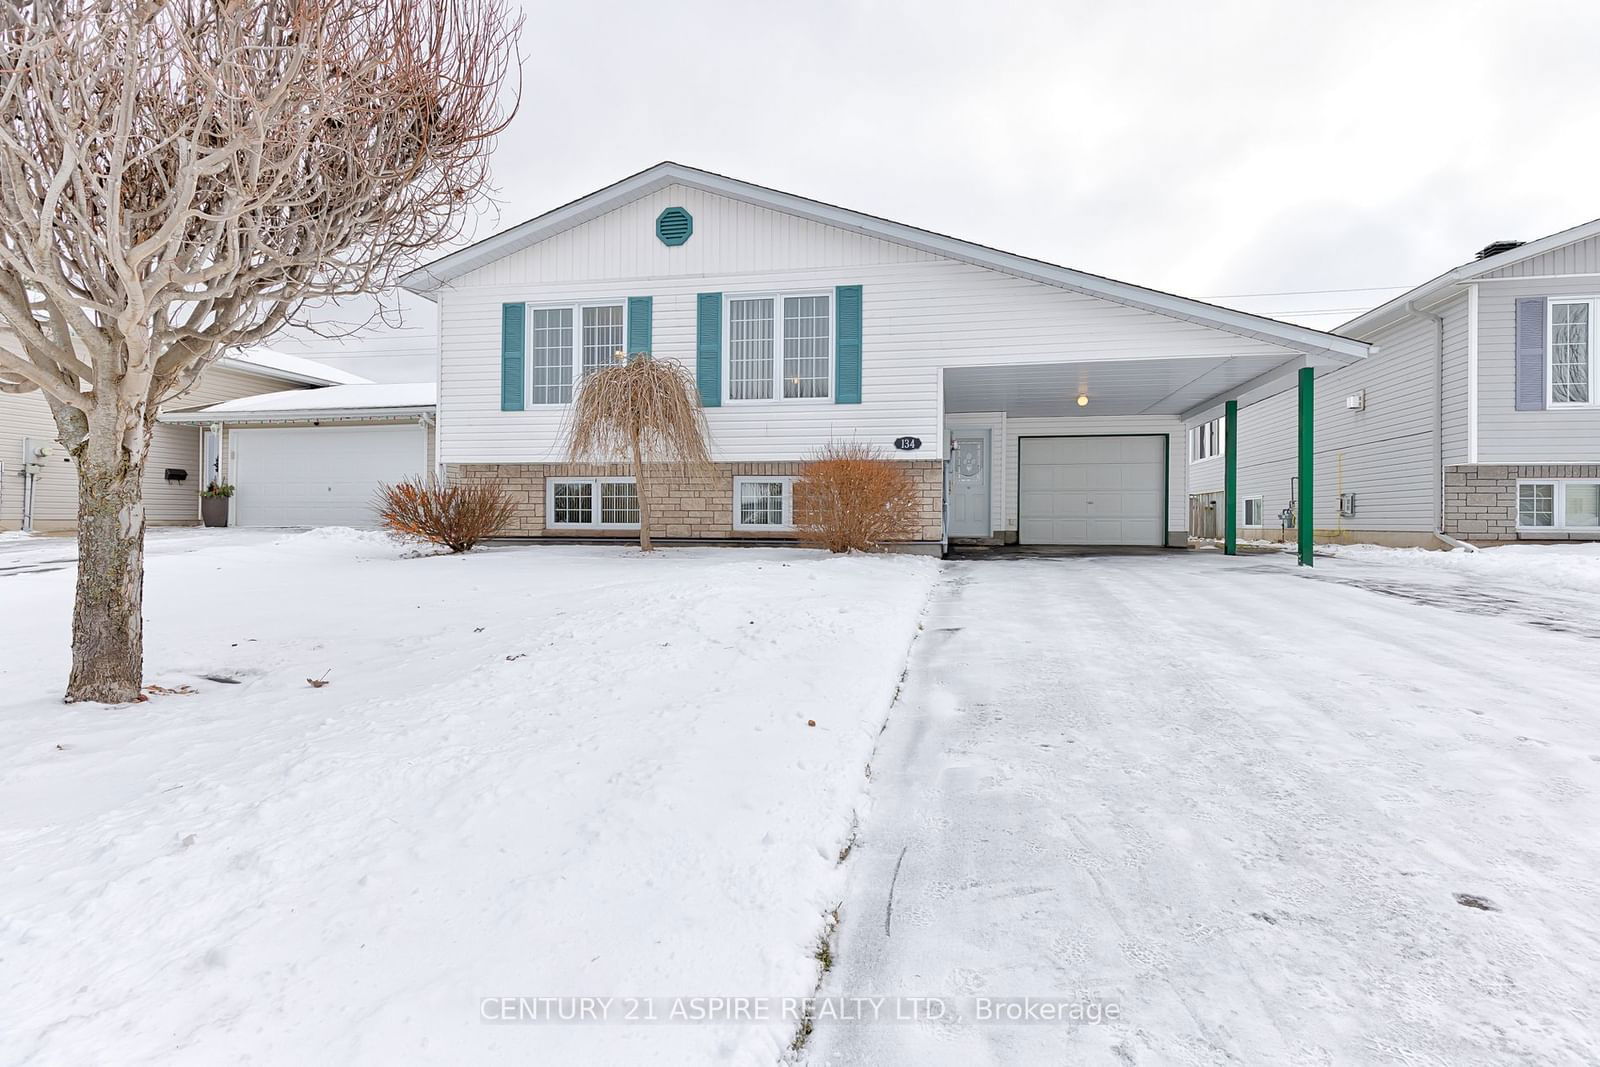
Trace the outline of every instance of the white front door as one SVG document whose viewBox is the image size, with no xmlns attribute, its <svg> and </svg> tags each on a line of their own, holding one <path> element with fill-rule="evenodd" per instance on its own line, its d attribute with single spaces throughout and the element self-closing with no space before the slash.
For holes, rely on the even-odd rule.
<svg viewBox="0 0 1600 1067">
<path fill-rule="evenodd" d="M 959 431 L 953 433 L 948 482 L 949 503 L 947 537 L 991 537 L 993 532 L 990 508 L 991 439 L 989 430 Z"/>
<path fill-rule="evenodd" d="M 424 473 L 426 466 L 426 432 L 420 425 L 395 426 L 309 427 L 237 430 L 230 434 L 230 476 L 234 484 L 234 524 L 241 526 L 333 526 L 374 527 L 378 522 L 374 501 L 380 483 L 391 484 Z"/>
<path fill-rule="evenodd" d="M 1022 544 L 1095 545 L 1163 545 L 1166 487 L 1166 439 L 1159 436 L 1022 438 L 1019 445 L 1019 539 Z"/>
</svg>

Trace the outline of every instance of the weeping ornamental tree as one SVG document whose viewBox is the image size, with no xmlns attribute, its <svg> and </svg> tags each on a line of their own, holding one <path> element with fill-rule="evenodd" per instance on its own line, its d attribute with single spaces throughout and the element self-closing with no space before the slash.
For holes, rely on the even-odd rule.
<svg viewBox="0 0 1600 1067">
<path fill-rule="evenodd" d="M 16 338 L 0 351 L 0 391 L 42 390 L 79 475 L 78 568 L 68 700 L 127 701 L 138 697 L 142 666 L 143 507 L 139 481 L 158 407 L 183 392 L 228 348 L 261 340 L 294 318 L 307 301 L 381 290 L 431 249 L 458 236 L 487 181 L 488 151 L 511 113 L 501 93 L 521 24 L 496 0 L 14 0 L 0 5 L 0 313 Z"/>
<path fill-rule="evenodd" d="M 645 352 L 623 359 L 619 350 L 617 362 L 587 374 L 579 386 L 571 413 L 568 433 L 570 458 L 579 461 L 626 461 L 632 469 L 640 523 L 640 550 L 652 552 L 650 502 L 647 478 L 656 466 L 675 467 L 689 474 L 706 474 L 713 468 L 706 443 L 706 429 L 693 374 L 677 362 L 655 359 Z M 605 501 L 593 500 L 590 507 L 599 510 Z"/>
</svg>

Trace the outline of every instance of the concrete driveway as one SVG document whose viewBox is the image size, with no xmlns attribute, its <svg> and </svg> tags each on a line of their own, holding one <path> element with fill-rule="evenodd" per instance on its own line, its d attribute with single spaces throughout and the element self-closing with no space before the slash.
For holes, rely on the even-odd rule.
<svg viewBox="0 0 1600 1067">
<path fill-rule="evenodd" d="M 1489 612 L 1478 582 L 1367 562 L 1323 560 L 1309 573 L 1287 558 L 1175 554 L 1153 557 L 950 563 L 872 767 L 871 798 L 849 872 L 828 996 L 948 997 L 946 1018 L 872 1022 L 818 1021 L 805 1055 L 814 1064 L 1552 1063 L 1600 1060 L 1600 681 L 1600 648 L 1578 602 L 1512 583 L 1494 591 Z M 983 1022 L 1021 998 L 1052 1005 L 1071 1022 Z"/>
</svg>

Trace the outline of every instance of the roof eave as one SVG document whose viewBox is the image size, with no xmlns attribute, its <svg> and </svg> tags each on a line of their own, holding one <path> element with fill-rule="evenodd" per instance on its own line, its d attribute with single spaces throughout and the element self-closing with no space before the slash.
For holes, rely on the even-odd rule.
<svg viewBox="0 0 1600 1067">
<path fill-rule="evenodd" d="M 681 183 L 846 230 L 883 239 L 938 255 L 1150 311 L 1215 327 L 1308 354 L 1349 362 L 1365 357 L 1369 346 L 1357 340 L 1255 315 L 1049 263 L 792 194 L 667 161 L 637 173 L 403 276 L 399 284 L 409 291 L 429 298 L 442 286 L 501 257 L 666 185 Z"/>
<path fill-rule="evenodd" d="M 330 386 L 353 383 L 292 371 L 269 367 L 228 356 L 223 356 L 216 361 L 215 365 L 238 371 L 272 379 L 314 386 Z"/>
<path fill-rule="evenodd" d="M 436 413 L 436 405 L 414 405 L 401 407 L 365 408 L 358 407 L 261 411 L 215 411 L 205 410 L 163 413 L 157 417 L 159 422 L 183 425 L 205 425 L 209 424 L 337 421 L 384 419 L 411 419 L 432 416 Z"/>
</svg>

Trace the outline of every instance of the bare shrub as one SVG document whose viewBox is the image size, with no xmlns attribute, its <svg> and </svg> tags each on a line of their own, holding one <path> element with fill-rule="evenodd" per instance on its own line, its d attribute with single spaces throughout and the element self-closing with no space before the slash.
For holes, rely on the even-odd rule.
<svg viewBox="0 0 1600 1067">
<path fill-rule="evenodd" d="M 916 484 L 905 465 L 885 458 L 875 446 L 857 442 L 830 442 L 808 459 L 793 487 L 794 524 L 802 541 L 833 552 L 868 551 L 891 541 L 909 539 L 916 529 L 919 504 Z"/>
<path fill-rule="evenodd" d="M 444 484 L 432 479 L 413 478 L 393 485 L 380 486 L 377 505 L 382 525 L 394 534 L 423 540 L 446 547 L 456 553 L 468 551 L 479 543 L 495 536 L 511 523 L 513 506 L 503 486 L 496 482 L 463 484 Z"/>
<path fill-rule="evenodd" d="M 652 551 L 648 461 L 704 472 L 712 466 L 706 443 L 706 429 L 694 375 L 680 363 L 638 352 L 628 359 L 619 351 L 613 364 L 588 373 L 577 390 L 568 428 L 569 455 L 572 459 L 598 461 L 622 460 L 631 464 L 639 506 L 641 551 Z"/>
</svg>

